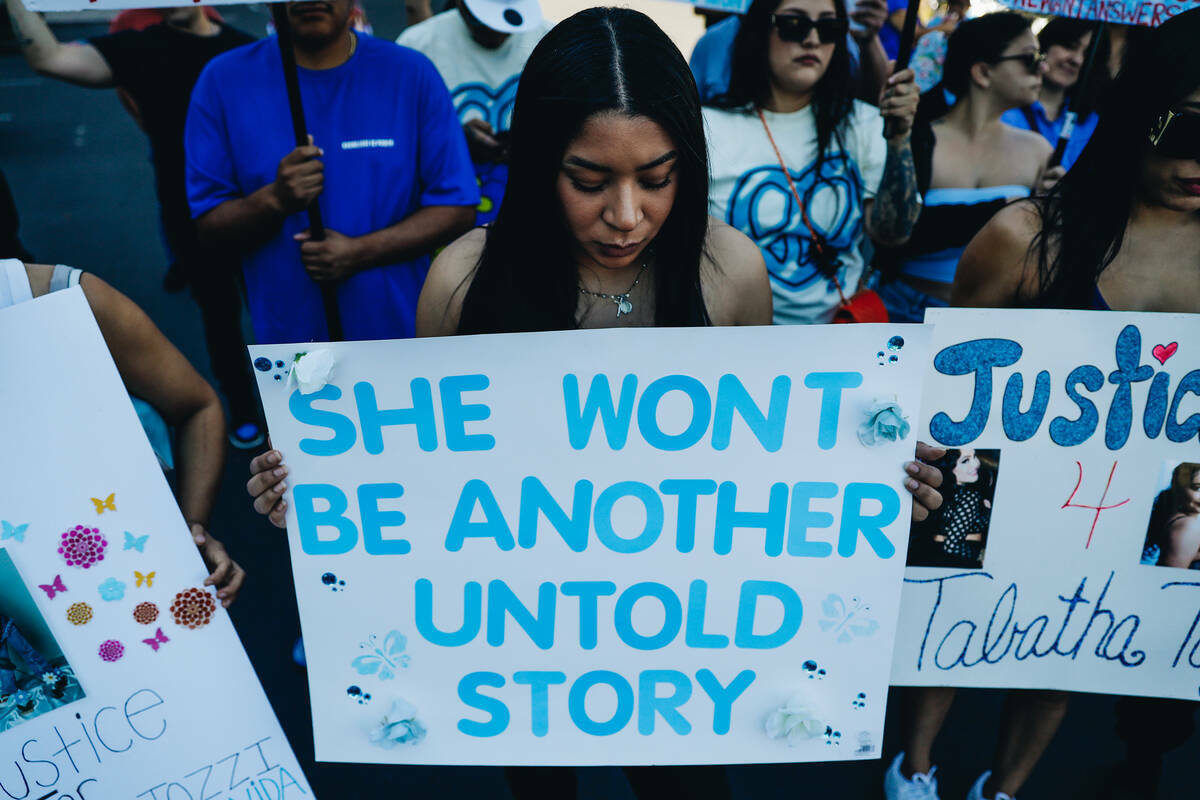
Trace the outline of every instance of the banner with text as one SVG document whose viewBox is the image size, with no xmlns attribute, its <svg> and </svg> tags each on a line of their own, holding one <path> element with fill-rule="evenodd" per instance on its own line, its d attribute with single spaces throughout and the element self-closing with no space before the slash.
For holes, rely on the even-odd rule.
<svg viewBox="0 0 1200 800">
<path fill-rule="evenodd" d="M 1039 688 L 1196 699 L 1200 677 L 1200 572 L 1200 513 L 1200 319 L 1195 315 L 957 309 L 928 311 L 927 321 L 935 325 L 932 368 L 925 384 L 924 436 L 949 450 L 938 463 L 943 472 L 943 508 L 926 522 L 913 525 L 893 675 L 895 684 Z"/>
<path fill-rule="evenodd" d="M 0 787 L 5 797 L 65 800 L 304 800 L 313 796 L 224 610 L 204 583 L 207 573 L 80 289 L 70 289 L 0 311 L 0 372 L 6 379 L 0 402 L 0 437 L 6 457 L 0 462 Z"/>
<path fill-rule="evenodd" d="M 1200 0 L 1000 0 L 1001 4 L 1013 10 L 1046 16 L 1053 16 L 1102 21 L 1109 23 L 1156 27 L 1175 15 L 1200 7 Z"/>
<path fill-rule="evenodd" d="M 318 759 L 334 761 L 451 764 L 636 764 L 810 761 L 878 757 L 910 509 L 902 464 L 911 457 L 927 351 L 927 327 L 839 326 L 584 331 L 251 348 L 274 444 L 290 467 L 287 520 L 307 655 Z"/>
</svg>

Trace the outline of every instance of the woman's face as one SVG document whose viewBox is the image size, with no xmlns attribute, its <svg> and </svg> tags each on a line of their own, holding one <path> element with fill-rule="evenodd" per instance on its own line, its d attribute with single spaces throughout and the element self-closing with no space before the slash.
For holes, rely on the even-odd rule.
<svg viewBox="0 0 1200 800">
<path fill-rule="evenodd" d="M 1031 104 L 1037 100 L 1040 92 L 1045 64 L 1040 64 L 1032 73 L 1024 61 L 1006 57 L 1036 54 L 1039 50 L 1039 46 L 1031 30 L 1026 30 L 1009 43 L 1000 56 L 1006 60 L 998 61 L 988 65 L 988 89 L 995 94 L 1008 107 L 1022 107 Z"/>
<path fill-rule="evenodd" d="M 579 257 L 590 265 L 619 270 L 639 263 L 645 248 L 657 236 L 671 211 L 677 190 L 677 149 L 674 141 L 658 123 L 646 117 L 610 112 L 592 116 L 585 123 L 577 137 L 567 145 L 555 187 Z"/>
<path fill-rule="evenodd" d="M 978 481 L 980 463 L 974 449 L 962 449 L 953 467 L 952 472 L 958 484 L 970 484 Z"/>
<path fill-rule="evenodd" d="M 1170 158 L 1160 155 L 1150 148 L 1143 171 L 1143 192 L 1150 202 L 1177 211 L 1191 213 L 1200 212 L 1200 158 Z M 1190 114 L 1200 114 L 1200 87 L 1182 103 L 1174 109 Z"/>
<path fill-rule="evenodd" d="M 1087 33 L 1078 41 L 1070 45 L 1051 45 L 1046 52 L 1046 69 L 1044 80 L 1047 84 L 1066 90 L 1074 86 L 1079 79 L 1092 37 L 1092 33 Z"/>
<path fill-rule="evenodd" d="M 776 91 L 795 96 L 807 96 L 812 92 L 828 68 L 838 43 L 822 44 L 815 27 L 802 42 L 788 42 L 781 39 L 778 31 L 773 25 L 768 35 L 768 61 L 772 84 Z M 774 13 L 778 16 L 805 16 L 814 21 L 823 18 L 837 18 L 833 0 L 782 0 Z"/>
<path fill-rule="evenodd" d="M 1196 470 L 1192 473 L 1191 480 L 1183 484 L 1176 497 L 1176 501 L 1179 512 L 1190 515 L 1200 514 L 1200 470 Z"/>
</svg>

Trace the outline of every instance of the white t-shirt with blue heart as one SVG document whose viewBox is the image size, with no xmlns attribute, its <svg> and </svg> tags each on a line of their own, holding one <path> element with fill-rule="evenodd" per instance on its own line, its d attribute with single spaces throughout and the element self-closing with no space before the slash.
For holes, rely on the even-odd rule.
<svg viewBox="0 0 1200 800">
<path fill-rule="evenodd" d="M 809 257 L 811 236 L 756 112 L 704 108 L 712 177 L 709 198 L 709 213 L 747 234 L 760 247 L 771 279 L 775 324 L 829 323 L 840 301 L 835 283 L 819 272 Z M 842 129 L 842 144 L 833 139 L 821 170 L 821 180 L 816 180 L 817 133 L 812 105 L 787 115 L 764 111 L 765 118 L 802 201 L 806 202 L 810 224 L 837 252 L 839 263 L 837 276 L 848 298 L 857 288 L 865 267 L 861 248 L 864 240 L 863 203 L 875 196 L 881 181 L 888 147 L 883 137 L 883 121 L 878 109 L 857 100 Z"/>
</svg>

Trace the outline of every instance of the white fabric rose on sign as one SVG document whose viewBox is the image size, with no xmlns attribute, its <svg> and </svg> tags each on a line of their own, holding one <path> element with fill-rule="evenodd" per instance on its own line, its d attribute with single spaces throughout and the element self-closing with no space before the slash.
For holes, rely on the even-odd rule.
<svg viewBox="0 0 1200 800">
<path fill-rule="evenodd" d="M 827 715 L 821 705 L 804 691 L 796 691 L 788 700 L 785 705 L 773 711 L 768 717 L 765 724 L 766 735 L 772 739 L 786 739 L 790 747 L 794 746 L 806 739 L 822 735 L 827 729 Z"/>
<path fill-rule="evenodd" d="M 369 734 L 369 740 L 374 744 L 390 750 L 399 744 L 415 744 L 425 737 L 426 729 L 416 718 L 417 709 L 402 698 L 397 698 L 385 716 Z"/>
<path fill-rule="evenodd" d="M 296 356 L 289 375 L 289 385 L 297 387 L 302 394 L 310 394 L 318 391 L 324 387 L 331 379 L 335 361 L 332 351 L 325 349 L 316 349 Z"/>
</svg>

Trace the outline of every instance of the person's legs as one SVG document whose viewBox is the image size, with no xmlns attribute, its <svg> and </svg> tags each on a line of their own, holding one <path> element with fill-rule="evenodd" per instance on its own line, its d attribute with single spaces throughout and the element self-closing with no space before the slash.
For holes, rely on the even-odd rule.
<svg viewBox="0 0 1200 800">
<path fill-rule="evenodd" d="M 983 787 L 983 798 L 993 798 L 996 792 L 1003 792 L 1014 797 L 1024 784 L 1053 738 L 1065 716 L 1070 696 L 1065 692 L 1042 690 L 1013 690 L 1008 693 L 1003 714 L 995 759 L 995 768 Z"/>
<path fill-rule="evenodd" d="M 905 725 L 903 735 L 905 758 L 901 766 L 901 771 L 905 778 L 911 778 L 914 773 L 928 774 L 933 767 L 932 748 L 955 698 L 956 689 L 952 687 L 913 687 L 904 690 Z"/>
<path fill-rule="evenodd" d="M 514 800 L 574 800 L 577 794 L 576 771 L 573 767 L 505 767 L 504 774 Z"/>
<path fill-rule="evenodd" d="M 677 798 L 681 800 L 728 800 L 732 796 L 726 768 L 721 765 L 625 767 L 624 772 L 638 800 L 659 800 L 663 798 Z"/>
</svg>

